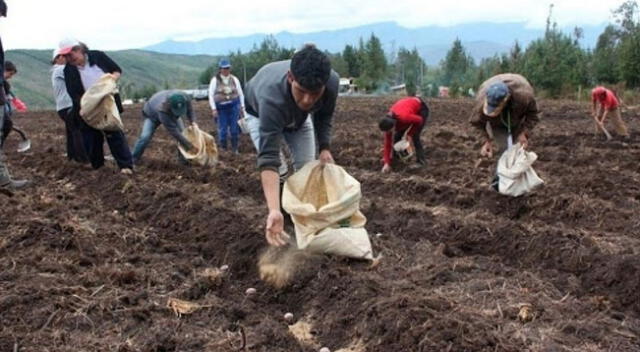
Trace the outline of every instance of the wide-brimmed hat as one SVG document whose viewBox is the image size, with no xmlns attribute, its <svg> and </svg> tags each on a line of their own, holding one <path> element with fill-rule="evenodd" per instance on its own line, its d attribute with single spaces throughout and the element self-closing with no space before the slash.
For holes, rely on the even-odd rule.
<svg viewBox="0 0 640 352">
<path fill-rule="evenodd" d="M 491 85 L 487 90 L 483 110 L 484 114 L 490 117 L 494 117 L 499 115 L 509 100 L 510 94 L 508 86 L 503 82 L 499 82 Z"/>
</svg>

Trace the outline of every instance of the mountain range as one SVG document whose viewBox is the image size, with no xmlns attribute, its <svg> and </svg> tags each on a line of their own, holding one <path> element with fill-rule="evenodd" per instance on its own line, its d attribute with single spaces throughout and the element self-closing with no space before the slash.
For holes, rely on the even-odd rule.
<svg viewBox="0 0 640 352">
<path fill-rule="evenodd" d="M 320 48 L 334 53 L 342 51 L 347 44 L 357 45 L 361 37 L 365 40 L 373 33 L 380 39 L 386 53 L 391 54 L 401 47 L 410 49 L 417 48 L 427 65 L 437 65 L 445 56 L 455 39 L 459 38 L 467 50 L 476 61 L 483 58 L 506 52 L 518 41 L 523 48 L 532 41 L 544 35 L 544 29 L 530 28 L 523 22 L 499 23 L 477 22 L 446 27 L 440 26 L 428 26 L 413 28 L 403 27 L 394 22 L 384 22 L 343 29 L 308 33 L 293 33 L 284 31 L 273 35 L 281 46 L 297 48 L 308 42 L 313 42 Z M 142 49 L 163 53 L 223 55 L 239 50 L 245 52 L 251 50 L 253 46 L 260 43 L 268 34 L 262 34 L 222 38 L 210 38 L 197 41 L 183 41 L 167 40 Z M 598 37 L 604 30 L 606 23 L 596 25 L 582 26 L 584 38 L 580 41 L 584 47 L 594 47 Z M 574 27 L 559 27 L 563 32 L 573 33 Z"/>
</svg>

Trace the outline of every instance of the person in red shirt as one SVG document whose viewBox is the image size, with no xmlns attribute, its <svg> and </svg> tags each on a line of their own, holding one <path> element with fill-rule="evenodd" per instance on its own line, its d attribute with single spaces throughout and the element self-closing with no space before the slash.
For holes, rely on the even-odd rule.
<svg viewBox="0 0 640 352">
<path fill-rule="evenodd" d="M 617 134 L 626 138 L 630 136 L 626 125 L 621 117 L 620 104 L 618 99 L 612 91 L 601 86 L 598 86 L 592 90 L 592 115 L 596 124 L 596 134 L 605 129 L 604 125 L 608 116 L 610 116 Z M 599 107 L 597 106 L 599 102 Z"/>
<path fill-rule="evenodd" d="M 391 163 L 393 155 L 393 145 L 402 139 L 406 135 L 411 138 L 415 149 L 417 163 L 424 165 L 425 161 L 424 151 L 420 139 L 420 135 L 427 119 L 429 115 L 429 109 L 427 105 L 421 98 L 412 96 L 401 99 L 394 103 L 387 114 L 379 121 L 379 127 L 384 133 L 383 165 L 382 172 L 387 172 L 391 171 Z"/>
</svg>

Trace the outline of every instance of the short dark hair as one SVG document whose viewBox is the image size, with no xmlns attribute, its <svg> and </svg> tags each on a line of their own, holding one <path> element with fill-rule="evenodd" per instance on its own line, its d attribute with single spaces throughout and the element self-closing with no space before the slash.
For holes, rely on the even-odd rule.
<svg viewBox="0 0 640 352">
<path fill-rule="evenodd" d="M 394 127 L 396 123 L 396 119 L 394 117 L 393 119 L 393 115 L 387 114 L 379 121 L 379 129 L 385 132 L 389 131 Z"/>
<path fill-rule="evenodd" d="M 17 73 L 17 68 L 15 64 L 11 61 L 6 60 L 4 63 L 4 71 L 7 72 L 12 72 Z"/>
<path fill-rule="evenodd" d="M 331 71 L 331 64 L 327 55 L 318 49 L 312 44 L 306 44 L 303 48 L 295 53 L 292 58 L 290 68 L 292 74 L 295 80 L 304 88 L 313 91 L 320 89 L 326 84 L 330 77 Z"/>
</svg>

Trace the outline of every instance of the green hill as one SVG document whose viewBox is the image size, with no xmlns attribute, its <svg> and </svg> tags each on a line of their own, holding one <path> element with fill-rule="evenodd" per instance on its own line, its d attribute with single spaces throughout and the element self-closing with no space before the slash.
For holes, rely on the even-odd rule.
<svg viewBox="0 0 640 352">
<path fill-rule="evenodd" d="M 120 88 L 123 95 L 131 97 L 135 92 L 153 87 L 157 89 L 174 88 L 186 89 L 198 86 L 198 78 L 203 71 L 217 59 L 213 56 L 203 55 L 192 56 L 186 55 L 164 54 L 140 50 L 107 51 L 109 56 L 121 66 L 123 73 L 120 83 Z M 17 65 L 18 73 L 11 81 L 13 92 L 26 103 L 31 110 L 48 109 L 54 109 L 54 103 L 52 95 L 50 65 L 52 50 L 11 50 L 6 52 L 6 59 L 12 61 Z"/>
</svg>

